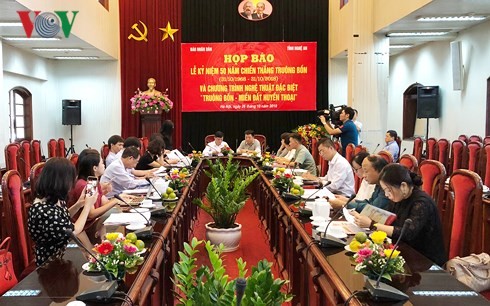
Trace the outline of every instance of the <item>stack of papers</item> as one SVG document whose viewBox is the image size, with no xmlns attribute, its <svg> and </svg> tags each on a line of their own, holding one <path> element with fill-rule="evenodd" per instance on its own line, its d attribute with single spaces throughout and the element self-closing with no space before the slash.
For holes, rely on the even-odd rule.
<svg viewBox="0 0 490 306">
<path fill-rule="evenodd" d="M 141 215 L 138 213 L 112 213 L 103 223 L 106 225 L 113 225 L 134 224 L 146 224 L 151 217 L 151 213 L 149 212 L 145 212 Z"/>
</svg>

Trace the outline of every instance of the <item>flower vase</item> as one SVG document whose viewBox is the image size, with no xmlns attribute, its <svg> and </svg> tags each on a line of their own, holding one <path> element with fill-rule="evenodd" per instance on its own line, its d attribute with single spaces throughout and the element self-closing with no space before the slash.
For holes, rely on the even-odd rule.
<svg viewBox="0 0 490 306">
<path fill-rule="evenodd" d="M 195 160 L 193 159 L 191 163 L 192 168 L 193 167 L 196 167 L 198 165 L 199 161 L 200 160 Z"/>
<path fill-rule="evenodd" d="M 125 278 L 126 271 L 125 267 L 120 267 L 117 272 L 116 279 L 118 282 L 119 283 L 124 281 L 124 276 Z"/>
</svg>

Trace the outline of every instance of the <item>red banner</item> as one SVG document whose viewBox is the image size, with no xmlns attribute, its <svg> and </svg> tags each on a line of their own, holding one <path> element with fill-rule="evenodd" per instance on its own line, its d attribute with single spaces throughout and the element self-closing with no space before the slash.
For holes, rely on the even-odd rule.
<svg viewBox="0 0 490 306">
<path fill-rule="evenodd" d="M 239 43 L 182 43 L 182 112 L 203 111 L 209 112 L 216 111 L 273 111 L 316 110 L 316 42 L 243 42 Z"/>
</svg>

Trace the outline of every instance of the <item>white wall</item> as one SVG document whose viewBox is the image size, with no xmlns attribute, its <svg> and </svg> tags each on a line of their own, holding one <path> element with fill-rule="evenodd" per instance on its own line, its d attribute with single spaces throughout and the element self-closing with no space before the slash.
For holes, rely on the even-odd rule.
<svg viewBox="0 0 490 306">
<path fill-rule="evenodd" d="M 82 126 L 74 126 L 74 143 L 77 153 L 85 148 L 85 143 L 99 150 L 103 142 L 107 140 L 112 134 L 120 134 L 121 129 L 120 84 L 120 73 L 118 61 L 61 61 L 44 59 L 4 44 L 2 45 L 3 79 L 0 73 L 0 149 L 9 143 L 9 124 L 8 93 L 13 87 L 22 86 L 28 89 L 33 95 L 33 126 L 34 138 L 41 140 L 44 154 L 47 154 L 46 144 L 49 139 L 63 137 L 69 147 L 70 127 L 61 125 L 61 111 L 61 99 L 82 99 Z M 0 152 L 0 167 L 5 167 L 4 152 L 2 148 Z"/>
<path fill-rule="evenodd" d="M 416 82 L 426 85 L 440 85 L 441 103 L 441 117 L 437 119 L 430 119 L 429 126 L 429 137 L 446 138 L 450 141 L 456 139 L 458 135 L 463 134 L 471 135 L 475 134 L 484 136 L 485 130 L 487 80 L 490 76 L 490 41 L 487 36 L 490 31 L 490 21 L 461 32 L 455 40 L 462 41 L 462 54 L 465 72 L 465 82 L 463 91 L 453 91 L 450 46 L 450 41 L 429 43 L 412 50 L 408 50 L 398 55 L 390 57 L 390 68 L 388 114 L 387 127 L 402 132 L 402 121 L 403 93 L 407 87 Z M 419 119 L 417 130 L 420 134 L 425 135 L 425 119 Z M 406 149 L 411 153 L 411 147 Z"/>
</svg>

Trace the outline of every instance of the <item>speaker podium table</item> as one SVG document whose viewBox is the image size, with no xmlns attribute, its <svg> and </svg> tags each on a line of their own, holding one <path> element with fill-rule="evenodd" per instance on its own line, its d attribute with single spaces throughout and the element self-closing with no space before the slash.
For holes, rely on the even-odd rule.
<svg viewBox="0 0 490 306">
<path fill-rule="evenodd" d="M 140 115 L 141 133 L 141 137 L 146 137 L 149 139 L 152 134 L 155 133 L 159 133 L 162 122 L 163 117 L 162 114 L 162 110 L 161 110 L 157 113 L 147 113 L 141 112 Z"/>
</svg>

